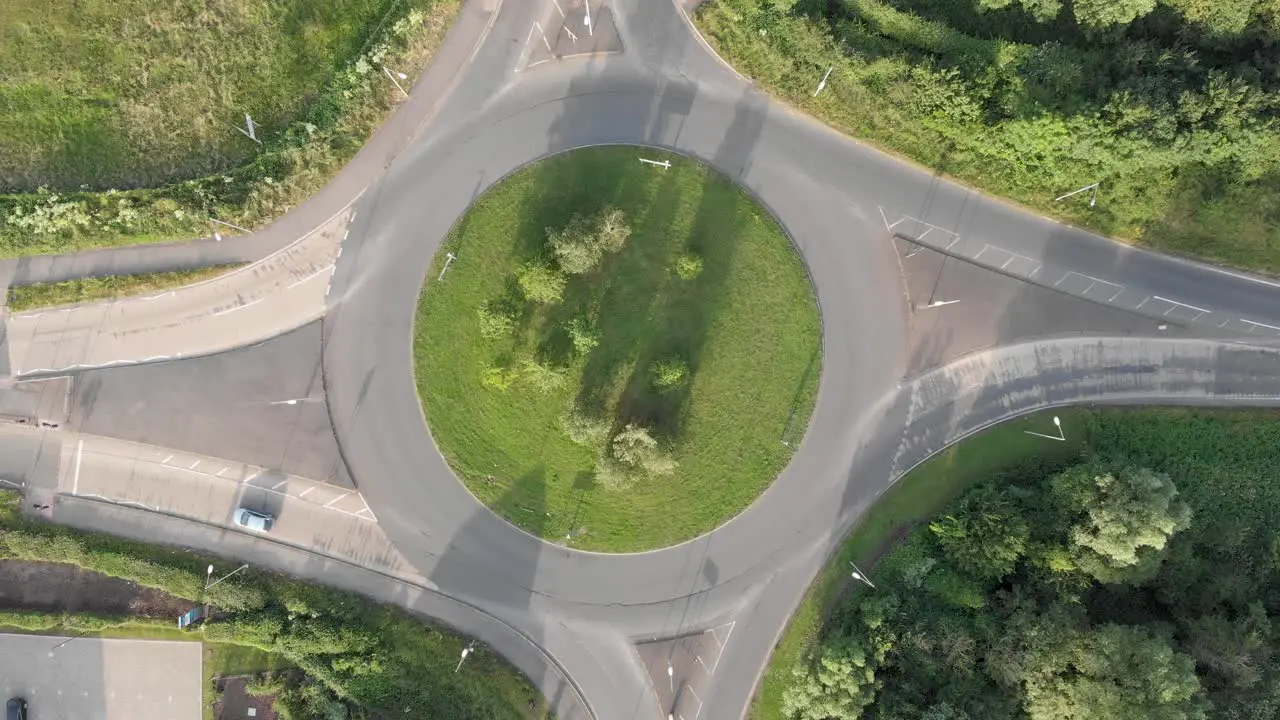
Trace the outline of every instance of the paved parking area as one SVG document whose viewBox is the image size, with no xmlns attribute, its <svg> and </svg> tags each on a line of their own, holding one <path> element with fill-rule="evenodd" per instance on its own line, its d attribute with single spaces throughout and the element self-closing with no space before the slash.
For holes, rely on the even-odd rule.
<svg viewBox="0 0 1280 720">
<path fill-rule="evenodd" d="M 0 634 L 0 691 L 5 699 L 19 695 L 29 702 L 29 720 L 199 720 L 202 716 L 202 659 L 200 642 L 188 642 L 77 638 L 58 647 L 67 637 Z"/>
</svg>

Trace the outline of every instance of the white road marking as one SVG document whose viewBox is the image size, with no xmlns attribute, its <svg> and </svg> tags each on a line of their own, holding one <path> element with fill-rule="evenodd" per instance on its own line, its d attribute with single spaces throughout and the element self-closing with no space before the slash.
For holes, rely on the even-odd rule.
<svg viewBox="0 0 1280 720">
<path fill-rule="evenodd" d="M 83 443 L 83 438 L 78 441 L 76 456 L 73 484 L 72 495 L 76 494 L 78 489 L 78 484 L 82 457 Z"/>
<path fill-rule="evenodd" d="M 286 289 L 291 289 L 312 279 L 320 275 L 325 272 L 333 269 L 335 265 L 334 264 L 330 264 L 295 282 L 288 286 Z"/>
</svg>

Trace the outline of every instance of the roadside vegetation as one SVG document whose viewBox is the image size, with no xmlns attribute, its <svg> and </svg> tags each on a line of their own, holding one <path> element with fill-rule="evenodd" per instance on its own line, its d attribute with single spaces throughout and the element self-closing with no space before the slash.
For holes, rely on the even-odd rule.
<svg viewBox="0 0 1280 720">
<path fill-rule="evenodd" d="M 936 171 L 1083 226 L 1159 249 L 1270 272 L 1280 272 L 1280 2 L 1272 0 L 869 0 L 711 0 L 697 14 L 698 27 L 725 59 L 776 95 L 848 133 L 904 155 Z M 1088 191 L 1057 203 L 1054 198 L 1100 181 L 1095 207 Z M 832 68 L 825 90 L 814 98 L 818 82 Z"/>
<path fill-rule="evenodd" d="M 813 588 L 779 647 L 753 710 L 755 720 L 1042 718 L 1208 720 L 1274 717 L 1280 710 L 1279 586 L 1280 492 L 1273 454 L 1280 437 L 1280 412 L 1126 409 L 1064 414 L 1068 443 L 1035 445 L 1022 432 L 1034 418 L 999 427 L 963 443 L 911 472 L 875 507 Z M 848 560 L 859 560 L 877 588 L 849 585 Z"/>
<path fill-rule="evenodd" d="M 227 264 L 192 270 L 163 272 L 133 275 L 120 275 L 93 277 L 53 283 L 42 283 L 10 287 L 7 292 L 7 305 L 11 313 L 17 313 L 42 308 L 117 299 L 163 291 L 212 279 L 242 266 L 242 264 Z"/>
<path fill-rule="evenodd" d="M 482 720 L 529 720 L 550 717 L 536 689 L 492 652 L 474 652 L 460 672 L 453 670 L 466 640 L 388 606 L 380 605 L 353 595 L 249 568 L 205 590 L 207 558 L 188 552 L 150 546 L 23 519 L 18 512 L 19 495 L 3 492 L 0 508 L 0 559 L 63 563 L 133 582 L 190 601 L 190 607 L 207 602 L 216 609 L 212 618 L 193 631 L 177 632 L 175 616 L 165 619 L 51 614 L 32 611 L 0 613 L 0 626 L 41 632 L 98 629 L 115 636 L 201 639 L 222 655 L 206 658 L 206 665 L 244 671 L 285 667 L 297 668 L 306 679 L 286 683 L 275 700 L 294 720 L 323 717 L 338 720 L 361 720 L 379 712 L 395 716 L 436 717 Z"/>
<path fill-rule="evenodd" d="M 675 155 L 668 171 L 641 164 L 635 147 L 585 149 L 547 159 L 520 171 L 481 198 L 446 240 L 421 296 L 414 344 L 418 388 L 435 442 L 473 493 L 507 519 L 537 535 L 600 551 L 635 551 L 674 544 L 710 530 L 744 508 L 780 473 L 803 434 L 812 408 L 820 367 L 820 322 L 815 297 L 802 260 L 776 222 L 732 182 L 704 166 Z M 437 280 L 448 252 L 456 255 L 443 280 Z"/>
<path fill-rule="evenodd" d="M 290 0 L 266 5 L 230 0 L 214 8 L 144 0 L 90 0 L 86 2 L 17 0 L 6 4 L 4 25 L 0 27 L 0 148 L 0 230 L 0 256 L 18 256 L 179 239 L 211 234 L 210 216 L 250 229 L 268 222 L 314 193 L 354 154 L 402 97 L 382 68 L 405 74 L 404 87 L 426 66 L 461 4 L 459 0 Z M 246 112 L 253 117 L 260 146 L 240 132 Z"/>
</svg>

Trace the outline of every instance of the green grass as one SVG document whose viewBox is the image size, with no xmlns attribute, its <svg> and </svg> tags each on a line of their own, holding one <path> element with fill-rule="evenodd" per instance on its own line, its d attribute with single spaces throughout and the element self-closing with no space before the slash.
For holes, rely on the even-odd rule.
<svg viewBox="0 0 1280 720">
<path fill-rule="evenodd" d="M 1273 128 L 1274 114 L 1260 111 L 1244 123 L 1259 129 L 1236 134 L 1207 124 L 1172 140 L 1124 130 L 1106 120 L 1112 89 L 1138 77 L 1161 89 L 1174 83 L 1149 69 L 1126 66 L 1119 48 L 1136 46 L 1138 38 L 1065 34 L 1065 25 L 1040 26 L 1015 11 L 980 12 L 977 4 L 929 0 L 841 0 L 801 3 L 795 13 L 765 11 L 771 0 L 716 0 L 704 4 L 695 16 L 696 26 L 724 59 L 776 97 L 846 133 L 977 188 L 1100 233 L 1163 251 L 1280 274 L 1280 143 Z M 1229 73 L 1267 72 L 1268 64 L 1246 48 L 1238 58 L 1203 49 L 1194 66 Z M 1058 203 L 1054 198 L 1101 179 L 1097 205 L 1090 206 L 1088 192 Z M 834 69 L 823 93 L 814 98 L 815 86 L 829 67 Z M 1196 41 L 1197 27 L 1181 27 L 1176 37 Z M 1169 110 L 1150 110 L 1155 125 Z M 804 12 L 833 13 L 832 18 L 804 16 Z M 1189 98 L 1213 93 L 1197 86 Z M 947 23 L 963 18 L 963 31 Z M 1187 47 L 1180 39 L 1171 55 Z"/>
<path fill-rule="evenodd" d="M 572 532 L 572 546 L 603 551 L 636 551 L 674 544 L 715 528 L 748 505 L 783 469 L 793 449 L 780 442 L 794 413 L 791 441 L 804 435 L 821 367 L 820 320 L 811 284 L 799 255 L 769 214 L 727 179 L 693 161 L 655 151 L 614 147 L 583 150 L 549 159 L 522 170 L 482 197 L 448 237 L 421 296 L 414 340 L 419 392 L 436 444 L 473 493 L 505 518 L 536 535 L 563 540 Z M 515 267 L 540 252 L 547 228 L 562 228 L 575 212 L 594 213 L 609 203 L 623 210 L 633 231 L 629 244 L 597 274 L 571 280 L 563 304 L 525 313 L 515 340 L 487 341 L 478 334 L 477 308 L 506 293 Z M 599 448 L 572 444 L 559 421 L 575 397 L 603 405 L 617 425 L 635 418 L 675 445 L 676 474 L 617 491 L 594 482 L 593 470 Z M 492 364 L 535 345 L 570 369 L 567 386 L 544 394 L 518 386 L 502 391 L 481 384 L 481 374 Z M 649 363 L 675 354 L 688 361 L 691 379 L 683 391 L 659 396 L 648 383 Z M 578 316 L 594 317 L 602 343 L 586 357 L 564 358 L 562 324 Z M 688 249 L 702 256 L 705 268 L 695 280 L 682 280 L 671 270 L 676 257 Z M 671 169 L 661 172 L 637 162 L 639 156 L 671 159 Z M 436 282 L 446 251 L 458 255 L 443 282 Z"/>
<path fill-rule="evenodd" d="M 781 711 L 782 695 L 791 681 L 793 669 L 819 640 L 826 615 L 850 592 L 862 589 L 850 580 L 848 562 L 855 562 L 874 579 L 874 564 L 896 540 L 902 539 L 914 527 L 930 519 L 970 486 L 1012 470 L 1063 465 L 1075 459 L 1090 445 L 1093 434 L 1090 412 L 1081 409 L 1039 413 L 996 426 L 948 448 L 907 473 L 868 510 L 836 554 L 814 581 L 774 650 L 750 711 L 750 720 L 787 720 Z M 1025 434 L 1024 430 L 1051 431 L 1050 416 L 1060 415 L 1068 441 L 1061 443 Z"/>
<path fill-rule="evenodd" d="M 23 312 L 39 308 L 116 299 L 166 290 L 215 278 L 243 265 L 229 264 L 191 270 L 153 273 L 136 275 L 118 275 L 86 278 L 54 283 L 44 283 L 12 287 L 7 290 L 7 304 L 11 312 Z"/>
<path fill-rule="evenodd" d="M 281 130 L 301 114 L 334 73 L 359 53 L 366 38 L 392 4 L 387 0 L 281 0 L 273 3 L 227 0 L 215 4 L 145 0 L 6 0 L 0 35 L 0 177 L 0 191 L 31 190 L 43 185 L 70 190 L 84 184 L 100 189 L 147 187 L 215 172 L 244 163 L 256 153 L 256 146 L 234 129 L 248 112 L 266 135 Z"/>
<path fill-rule="evenodd" d="M 427 66 L 461 5 L 461 0 L 290 0 L 266 4 L 227 0 L 214 6 L 188 2 L 86 0 L 82 2 L 14 0 L 0 19 L 0 158 L 0 256 L 13 257 L 185 239 L 211 234 L 210 216 L 252 229 L 268 223 L 319 190 L 359 149 L 402 98 L 378 67 L 385 64 L 414 78 Z M 264 144 L 255 145 L 236 130 L 252 114 Z"/>
</svg>

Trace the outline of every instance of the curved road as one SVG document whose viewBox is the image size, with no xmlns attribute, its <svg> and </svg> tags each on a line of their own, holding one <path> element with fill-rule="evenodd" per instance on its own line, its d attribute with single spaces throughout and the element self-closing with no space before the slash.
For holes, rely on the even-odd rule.
<svg viewBox="0 0 1280 720">
<path fill-rule="evenodd" d="M 726 626 L 714 674 L 697 687 L 697 704 L 680 699 L 685 718 L 741 718 L 769 651 L 808 583 L 863 509 L 915 462 L 978 427 L 1047 405 L 1092 401 L 1147 402 L 1275 403 L 1280 394 L 1275 351 L 1254 347 L 1280 338 L 1276 284 L 1141 251 L 1022 212 L 864 147 L 769 100 L 722 64 L 702 43 L 671 0 L 611 0 L 591 7 L 598 25 L 611 12 L 624 51 L 529 64 L 533 23 L 559 28 L 555 5 L 535 0 L 501 5 L 486 40 L 418 144 L 399 158 L 363 198 L 337 267 L 326 321 L 325 376 L 331 413 L 345 458 L 385 530 L 413 565 L 441 591 L 487 609 L 536 639 L 583 688 L 589 708 L 563 699 L 561 717 L 662 718 L 673 709 L 639 663 L 632 643 Z M 810 428 L 793 461 L 768 491 L 742 514 L 711 534 L 679 546 L 644 554 L 609 556 L 570 550 L 530 537 L 486 510 L 460 485 L 428 438 L 414 385 L 410 343 L 417 299 L 433 256 L 450 228 L 475 198 L 510 172 L 547 154 L 611 142 L 665 147 L 709 163 L 754 192 L 787 228 L 811 270 L 824 320 L 824 371 Z M 1057 338 L 992 349 L 902 383 L 908 352 L 908 315 L 892 236 L 893 232 L 991 267 L 1072 294 L 1197 327 L 1214 339 Z"/>
</svg>

